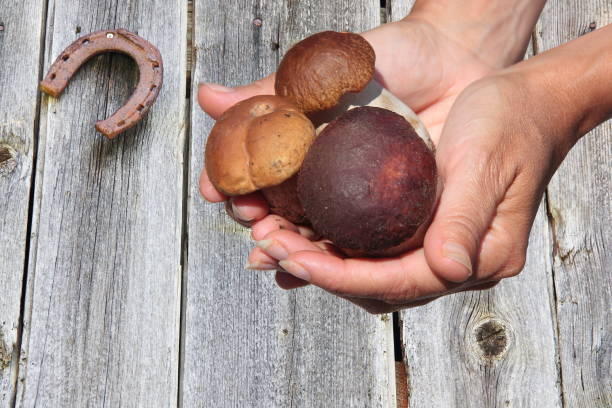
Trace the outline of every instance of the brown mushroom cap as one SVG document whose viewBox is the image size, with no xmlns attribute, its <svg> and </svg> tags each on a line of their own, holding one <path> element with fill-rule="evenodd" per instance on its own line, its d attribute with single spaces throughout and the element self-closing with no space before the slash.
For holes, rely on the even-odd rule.
<svg viewBox="0 0 612 408">
<path fill-rule="evenodd" d="M 298 172 L 308 149 L 315 137 L 315 128 L 309 120 L 289 99 L 277 96 L 264 95 L 254 97 L 240 102 L 228 109 L 215 124 L 208 138 L 205 153 L 205 164 L 208 175 L 215 188 L 226 195 L 243 195 L 259 189 L 277 185 L 288 179 Z"/>
<path fill-rule="evenodd" d="M 357 34 L 325 31 L 306 38 L 295 45 L 287 52 L 280 64 L 276 76 L 275 88 L 276 94 L 291 97 L 304 112 L 312 112 L 328 109 L 336 105 L 341 97 L 348 92 L 359 92 L 373 79 L 375 60 L 375 54 L 373 49 L 363 37 Z"/>
</svg>

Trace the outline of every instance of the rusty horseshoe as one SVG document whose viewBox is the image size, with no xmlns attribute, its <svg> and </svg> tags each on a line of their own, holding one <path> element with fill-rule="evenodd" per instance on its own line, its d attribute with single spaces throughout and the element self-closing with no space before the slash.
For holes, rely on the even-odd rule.
<svg viewBox="0 0 612 408">
<path fill-rule="evenodd" d="M 163 63 L 161 55 L 157 48 L 139 36 L 124 29 L 104 30 L 91 33 L 81 37 L 65 49 L 59 56 L 40 85 L 42 91 L 54 97 L 59 97 L 72 77 L 85 62 L 97 55 L 109 52 L 114 52 L 128 55 L 137 63 L 139 70 L 139 81 L 134 92 L 127 102 L 110 117 L 96 123 L 96 129 L 110 139 L 133 126 L 145 115 L 156 100 L 163 82 Z"/>
</svg>

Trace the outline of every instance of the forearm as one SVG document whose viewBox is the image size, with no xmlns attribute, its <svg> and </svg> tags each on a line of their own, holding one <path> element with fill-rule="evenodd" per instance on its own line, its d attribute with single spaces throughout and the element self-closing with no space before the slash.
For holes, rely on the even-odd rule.
<svg viewBox="0 0 612 408">
<path fill-rule="evenodd" d="M 415 17 L 423 19 L 434 25 L 447 35 L 471 50 L 483 61 L 495 68 L 505 67 L 523 59 L 531 34 L 544 5 L 547 0 L 417 0 L 408 18 Z"/>
<path fill-rule="evenodd" d="M 526 84 L 530 97 L 539 102 L 543 122 L 549 127 L 548 132 L 551 137 L 558 137 L 557 144 L 564 153 L 571 148 L 576 141 L 592 129 L 612 116 L 612 24 L 602 28 L 507 69 L 502 74 L 518 75 Z"/>
</svg>

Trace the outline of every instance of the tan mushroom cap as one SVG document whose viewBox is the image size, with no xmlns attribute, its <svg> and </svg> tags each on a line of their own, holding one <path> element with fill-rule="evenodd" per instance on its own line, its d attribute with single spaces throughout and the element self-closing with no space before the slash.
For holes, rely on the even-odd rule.
<svg viewBox="0 0 612 408">
<path fill-rule="evenodd" d="M 296 174 L 300 167 L 308 149 L 315 137 L 315 130 L 313 124 L 289 99 L 278 96 L 264 95 L 254 97 L 240 102 L 228 109 L 215 124 L 208 138 L 205 153 L 205 164 L 208 175 L 215 188 L 226 195 L 243 195 L 264 188 L 278 185 Z"/>
<path fill-rule="evenodd" d="M 336 105 L 341 97 L 348 92 L 359 92 L 370 82 L 374 75 L 375 53 L 372 47 L 362 36 L 352 33 L 342 33 L 330 31 L 325 31 L 308 37 L 294 45 L 286 54 L 280 64 L 276 76 L 275 88 L 276 94 L 291 97 L 304 112 L 312 112 L 328 109 Z"/>
</svg>

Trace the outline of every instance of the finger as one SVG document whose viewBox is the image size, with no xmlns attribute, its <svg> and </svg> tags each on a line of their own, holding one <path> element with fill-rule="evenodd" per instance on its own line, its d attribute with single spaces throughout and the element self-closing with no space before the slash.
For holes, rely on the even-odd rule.
<svg viewBox="0 0 612 408">
<path fill-rule="evenodd" d="M 283 229 L 272 231 L 265 235 L 260 242 L 259 246 L 266 245 L 271 245 L 271 243 L 265 244 L 261 241 L 274 241 L 274 245 L 279 245 L 289 254 L 293 252 L 306 251 L 312 250 L 317 251 L 319 250 L 344 259 L 347 255 L 343 253 L 328 240 L 320 240 L 318 235 L 311 230 L 298 226 L 297 235 L 295 230 Z M 281 260 L 279 257 L 275 259 Z"/>
<path fill-rule="evenodd" d="M 207 201 L 215 203 L 224 201 L 228 199 L 228 197 L 216 190 L 209 178 L 205 170 L 203 170 L 200 175 L 199 185 L 200 193 Z"/>
<path fill-rule="evenodd" d="M 477 283 L 472 286 L 465 287 L 461 286 L 449 293 L 426 297 L 420 299 L 407 302 L 400 304 L 392 304 L 372 299 L 349 297 L 343 297 L 347 300 L 357 305 L 372 314 L 381 314 L 395 312 L 395 311 L 423 306 L 436 300 L 445 295 L 459 292 L 478 291 L 487 290 L 492 288 L 499 284 L 499 281 L 491 281 L 493 282 Z"/>
<path fill-rule="evenodd" d="M 276 282 L 279 287 L 286 290 L 290 290 L 310 285 L 309 283 L 297 278 L 286 272 L 282 271 L 277 271 L 275 277 Z"/>
<path fill-rule="evenodd" d="M 343 259 L 319 250 L 315 251 L 304 251 L 291 253 L 289 257 L 278 264 L 286 271 L 299 278 L 307 281 L 335 294 L 343 296 L 371 298 L 382 300 L 392 304 L 421 299 L 445 292 L 456 286 L 441 279 L 431 271 L 425 258 L 423 250 L 420 249 L 400 258 L 372 259 Z"/>
<path fill-rule="evenodd" d="M 198 92 L 198 102 L 203 110 L 214 119 L 216 119 L 231 106 L 241 101 L 257 95 L 274 95 L 274 74 L 247 85 L 230 88 L 221 85 L 210 83 L 204 83 L 200 84 Z"/>
<path fill-rule="evenodd" d="M 241 196 L 235 196 L 230 198 L 232 213 L 234 218 L 251 225 L 253 223 L 262 219 L 267 215 L 269 211 L 267 202 L 259 192 L 256 192 Z"/>
<path fill-rule="evenodd" d="M 490 289 L 496 286 L 501 282 L 499 281 L 491 281 L 493 282 L 488 282 L 477 284 L 473 286 L 468 287 L 464 289 L 462 289 L 463 292 L 472 291 L 482 291 Z"/>
<path fill-rule="evenodd" d="M 289 255 L 291 253 L 302 251 L 324 251 L 324 247 L 322 247 L 293 231 L 285 230 L 277 230 L 269 233 L 263 239 L 256 242 L 257 247 L 261 248 L 264 252 L 273 258 L 280 261 L 286 259 Z"/>
<path fill-rule="evenodd" d="M 469 157 L 463 157 L 459 165 L 450 165 L 439 161 L 438 166 L 443 184 L 442 194 L 432 223 L 426 234 L 424 244 L 426 258 L 433 271 L 443 279 L 453 282 L 465 282 L 475 270 L 481 243 L 493 219 L 498 202 L 503 198 L 503 192 L 498 187 L 499 182 L 489 175 L 488 162 L 487 158 L 475 157 L 472 161 Z"/>
<path fill-rule="evenodd" d="M 321 239 L 321 235 L 309 227 L 301 225 L 297 225 L 298 230 L 299 234 L 308 239 L 312 241 L 313 241 Z"/>
<path fill-rule="evenodd" d="M 287 230 L 297 232 L 299 232 L 298 227 L 294 224 L 279 216 L 275 214 L 271 214 L 252 225 L 251 237 L 256 241 L 264 240 L 264 237 L 273 231 L 282 230 Z"/>
<path fill-rule="evenodd" d="M 369 313 L 374 314 L 378 314 L 391 313 L 399 310 L 423 306 L 432 302 L 440 298 L 442 296 L 434 296 L 432 297 L 428 297 L 418 300 L 408 302 L 401 304 L 391 304 L 377 300 L 372 299 L 349 297 L 343 297 L 347 300 L 364 309 Z M 458 290 L 461 292 L 486 290 L 493 288 L 500 282 L 498 280 L 493 282 L 482 283 Z"/>
<path fill-rule="evenodd" d="M 377 315 L 382 314 L 391 313 L 398 310 L 398 306 L 389 304 L 378 300 L 362 298 L 347 297 L 343 297 L 343 298 L 367 311 L 368 313 Z"/>
<path fill-rule="evenodd" d="M 256 247 L 249 254 L 247 264 L 245 268 L 251 270 L 275 270 L 279 268 L 277 260 L 271 257 L 261 250 L 260 248 Z"/>
</svg>

